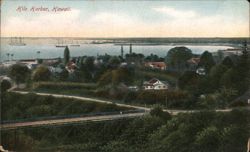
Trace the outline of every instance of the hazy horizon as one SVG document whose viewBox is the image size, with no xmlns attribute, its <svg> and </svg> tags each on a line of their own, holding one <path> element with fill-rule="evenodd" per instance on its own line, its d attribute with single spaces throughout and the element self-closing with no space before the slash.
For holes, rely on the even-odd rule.
<svg viewBox="0 0 250 152">
<path fill-rule="evenodd" d="M 92 39 L 97 38 L 97 39 L 101 38 L 114 39 L 123 39 L 138 38 L 145 39 L 149 38 L 156 39 L 172 39 L 170 38 L 177 39 L 190 39 L 188 38 L 193 39 L 203 38 L 206 39 L 214 38 L 223 39 L 232 39 L 236 38 L 237 40 L 237 38 L 242 39 L 250 39 L 250 36 L 244 37 L 80 37 L 82 36 L 76 37 L 60 37 L 44 36 L 3 36 L 0 38 L 11 38 L 15 37 L 30 38 L 75 38 Z"/>
</svg>

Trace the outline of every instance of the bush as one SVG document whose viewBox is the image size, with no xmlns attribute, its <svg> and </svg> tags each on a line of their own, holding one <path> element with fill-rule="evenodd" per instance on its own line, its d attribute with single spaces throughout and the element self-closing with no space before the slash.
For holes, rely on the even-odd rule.
<svg viewBox="0 0 250 152">
<path fill-rule="evenodd" d="M 171 115 L 167 112 L 164 112 L 162 107 L 160 105 L 156 105 L 155 107 L 154 105 L 154 108 L 150 110 L 150 115 L 153 116 L 159 117 L 163 119 L 163 120 L 167 120 L 166 121 L 171 119 Z"/>
</svg>

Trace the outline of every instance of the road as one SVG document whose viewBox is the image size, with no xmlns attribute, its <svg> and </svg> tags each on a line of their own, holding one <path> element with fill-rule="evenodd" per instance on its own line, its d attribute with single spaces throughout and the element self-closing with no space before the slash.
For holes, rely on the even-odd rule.
<svg viewBox="0 0 250 152">
<path fill-rule="evenodd" d="M 29 127 L 53 125 L 60 125 L 70 123 L 74 123 L 88 121 L 104 121 L 117 119 L 130 118 L 143 116 L 146 113 L 129 113 L 127 114 L 120 114 L 110 115 L 94 116 L 86 117 L 68 118 L 61 119 L 45 120 L 36 121 L 24 122 L 13 123 L 3 124 L 1 125 L 1 129 L 13 129 L 18 128 Z"/>
<path fill-rule="evenodd" d="M 61 98 L 68 98 L 81 100 L 85 101 L 89 101 L 101 103 L 112 104 L 116 104 L 118 106 L 124 107 L 133 108 L 141 110 L 144 110 L 146 112 L 150 111 L 150 108 L 145 107 L 141 106 L 130 105 L 128 104 L 118 103 L 110 102 L 112 101 L 98 99 L 85 97 L 76 96 L 66 95 L 57 94 L 45 93 L 35 93 L 35 94 L 43 96 L 51 96 Z M 199 112 L 199 110 L 181 110 L 169 109 L 165 109 L 162 111 L 168 112 L 173 115 L 175 115 L 179 113 L 186 113 Z M 220 109 L 218 110 L 214 110 L 217 112 L 229 112 L 233 109 Z M 10 92 L 14 92 L 22 94 L 27 94 L 31 92 L 21 91 L 12 91 Z"/>
<path fill-rule="evenodd" d="M 51 96 L 61 98 L 65 98 L 76 99 L 85 101 L 89 101 L 101 103 L 110 104 L 115 104 L 112 102 L 110 101 L 97 99 L 85 97 L 76 96 L 66 95 L 57 94 L 43 93 L 35 93 L 35 94 L 43 96 Z M 149 108 L 139 106 L 129 105 L 127 104 L 115 103 L 118 106 L 132 108 L 148 111 L 151 109 Z M 27 94 L 31 92 L 21 91 L 12 91 L 10 92 L 14 92 L 22 94 Z"/>
<path fill-rule="evenodd" d="M 140 106 L 128 105 L 126 104 L 116 103 L 117 106 L 127 107 L 142 110 L 145 112 L 138 113 L 134 113 L 120 114 L 112 115 L 92 116 L 85 117 L 65 118 L 61 118 L 50 120 L 44 120 L 25 122 L 20 122 L 14 123 L 2 124 L 0 127 L 2 129 L 11 129 L 23 127 L 41 126 L 46 125 L 59 125 L 63 124 L 80 122 L 85 121 L 103 121 L 117 119 L 128 118 L 141 116 L 149 112 L 151 108 L 148 108 Z M 103 100 L 90 98 L 84 97 L 65 95 L 56 94 L 42 93 L 35 93 L 35 94 L 43 96 L 51 96 L 59 98 L 68 98 L 81 100 L 86 101 L 90 101 L 94 102 L 110 104 L 115 104 L 110 101 Z M 173 115 L 175 115 L 179 113 L 188 113 L 199 112 L 199 110 L 174 110 L 164 109 L 164 111 L 168 112 Z M 230 109 L 227 109 L 223 110 L 215 110 L 218 112 L 228 112 L 232 110 Z M 31 92 L 17 91 L 11 91 L 22 94 L 27 94 Z"/>
</svg>

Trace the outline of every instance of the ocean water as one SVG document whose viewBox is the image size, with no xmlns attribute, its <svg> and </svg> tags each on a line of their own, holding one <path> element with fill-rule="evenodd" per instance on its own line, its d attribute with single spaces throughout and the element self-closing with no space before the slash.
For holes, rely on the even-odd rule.
<svg viewBox="0 0 250 152">
<path fill-rule="evenodd" d="M 57 39 L 53 38 L 31 38 L 23 40 L 27 44 L 24 46 L 15 46 L 9 45 L 10 39 L 4 38 L 6 39 L 1 39 L 1 46 L 0 57 L 1 61 L 9 60 L 8 59 L 7 53 L 15 55 L 12 58 L 13 60 L 23 59 L 48 58 L 63 57 L 64 49 L 65 48 L 55 47 L 57 43 Z M 165 57 L 168 51 L 172 48 L 178 46 L 185 46 L 192 50 L 192 52 L 196 54 L 200 54 L 207 50 L 211 52 L 215 52 L 219 50 L 223 50 L 228 48 L 232 48 L 232 46 L 212 45 L 206 44 L 208 45 L 199 45 L 195 44 L 183 45 L 180 44 L 176 45 L 165 44 L 161 45 L 139 45 L 133 44 L 132 47 L 133 52 L 137 53 L 141 53 L 146 56 L 152 53 L 162 57 Z M 120 51 L 121 47 L 119 45 L 115 45 L 111 43 L 99 44 L 90 44 L 91 40 L 77 40 L 81 47 L 74 47 L 69 46 L 70 54 L 72 57 L 81 56 L 97 56 L 97 54 L 102 55 L 106 54 L 113 55 L 120 55 Z M 124 54 L 129 53 L 129 46 L 123 46 Z M 40 50 L 40 54 L 36 53 Z"/>
</svg>

